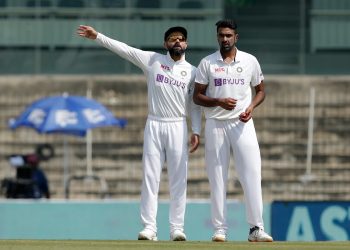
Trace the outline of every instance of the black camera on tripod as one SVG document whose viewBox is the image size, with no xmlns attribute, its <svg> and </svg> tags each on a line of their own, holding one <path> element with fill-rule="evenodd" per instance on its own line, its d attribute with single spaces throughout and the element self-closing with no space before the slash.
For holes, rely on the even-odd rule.
<svg viewBox="0 0 350 250">
<path fill-rule="evenodd" d="M 2 188 L 7 199 L 8 198 L 41 198 L 44 196 L 49 199 L 49 194 L 47 180 L 45 175 L 41 169 L 39 169 L 39 165 L 41 161 L 46 161 L 54 157 L 54 151 L 51 145 L 47 144 L 41 144 L 36 147 L 35 153 L 23 155 L 10 155 L 8 158 L 10 165 L 16 169 L 16 174 L 15 178 L 5 178 L 2 182 Z M 43 186 L 42 182 L 47 182 Z"/>
</svg>

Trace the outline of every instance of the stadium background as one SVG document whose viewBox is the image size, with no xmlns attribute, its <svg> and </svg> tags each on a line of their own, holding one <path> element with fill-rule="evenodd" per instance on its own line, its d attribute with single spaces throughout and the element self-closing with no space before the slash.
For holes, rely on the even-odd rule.
<svg viewBox="0 0 350 250">
<path fill-rule="evenodd" d="M 56 154 L 54 159 L 41 164 L 49 179 L 53 201 L 14 201 L 5 199 L 1 201 L 1 238 L 84 238 L 133 239 L 141 227 L 137 218 L 141 179 L 141 167 L 143 128 L 147 114 L 146 85 L 140 70 L 93 42 L 82 39 L 74 34 L 78 24 L 92 25 L 105 34 L 142 49 L 162 52 L 162 34 L 170 25 L 183 25 L 189 29 L 189 48 L 186 59 L 196 66 L 202 57 L 217 49 L 214 24 L 218 19 L 235 17 L 238 21 L 240 37 L 237 48 L 254 54 L 260 62 L 264 73 L 267 95 L 266 101 L 254 114 L 263 159 L 262 182 L 267 228 L 279 240 L 350 240 L 350 205 L 349 201 L 350 179 L 350 107 L 350 81 L 348 61 L 350 54 L 350 0 L 229 0 L 225 1 L 149 0 L 0 0 L 0 87 L 0 120 L 0 179 L 14 176 L 15 171 L 8 163 L 8 155 L 32 153 L 36 145 L 46 143 L 53 145 Z M 27 128 L 12 131 L 7 128 L 8 120 L 16 116 L 31 102 L 42 97 L 67 92 L 72 95 L 85 95 L 90 90 L 92 96 L 113 111 L 116 116 L 125 118 L 129 121 L 125 129 L 105 128 L 92 131 L 93 171 L 106 185 L 90 180 L 71 180 L 69 200 L 65 196 L 63 172 L 63 140 L 69 145 L 69 172 L 71 176 L 84 176 L 86 172 L 86 139 L 60 135 L 40 135 Z M 209 239 L 208 181 L 204 169 L 204 154 L 202 146 L 190 159 L 188 187 L 188 197 L 191 201 L 187 215 L 189 236 L 193 239 Z M 244 224 L 243 195 L 232 165 L 227 196 L 232 200 L 232 213 L 238 211 L 230 221 L 235 234 L 230 239 L 245 239 L 247 230 Z M 101 223 L 126 212 L 132 234 L 123 235 Z M 167 173 L 164 167 L 159 198 L 167 200 Z M 195 227 L 194 216 L 200 210 L 203 217 L 197 220 L 205 223 L 204 232 Z M 166 201 L 161 210 L 160 224 L 167 230 Z M 91 212 L 78 221 L 80 205 Z M 293 226 L 294 236 L 289 232 L 278 234 Z M 60 222 L 51 218 L 61 212 Z M 54 224 L 57 231 L 47 225 L 50 221 Z M 310 107 L 314 107 L 314 114 L 310 119 Z M 97 229 L 92 234 L 87 233 L 92 227 Z M 314 90 L 316 94 L 313 102 L 311 96 Z M 119 231 L 121 224 L 113 224 Z M 76 225 L 66 230 L 71 223 Z M 54 215 L 47 212 L 57 210 Z"/>
</svg>

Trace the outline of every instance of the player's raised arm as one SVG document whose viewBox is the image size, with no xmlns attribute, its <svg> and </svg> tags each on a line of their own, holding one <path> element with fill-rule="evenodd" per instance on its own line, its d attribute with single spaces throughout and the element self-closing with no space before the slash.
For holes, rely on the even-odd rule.
<svg viewBox="0 0 350 250">
<path fill-rule="evenodd" d="M 77 29 L 77 35 L 86 38 L 97 41 L 96 42 L 100 45 L 110 50 L 118 55 L 124 59 L 129 61 L 135 65 L 140 68 L 145 72 L 147 71 L 147 66 L 151 58 L 156 52 L 151 52 L 145 51 L 132 47 L 127 44 L 117 40 L 108 37 L 97 31 L 93 27 L 86 25 L 80 25 Z"/>
<path fill-rule="evenodd" d="M 97 36 L 98 33 L 93 27 L 85 25 L 80 25 L 77 30 L 77 33 L 79 36 L 94 40 L 98 37 Z"/>
</svg>

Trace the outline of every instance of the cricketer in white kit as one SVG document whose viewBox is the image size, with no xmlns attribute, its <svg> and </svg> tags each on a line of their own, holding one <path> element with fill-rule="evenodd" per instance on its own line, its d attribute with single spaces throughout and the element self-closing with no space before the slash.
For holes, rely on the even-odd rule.
<svg viewBox="0 0 350 250">
<path fill-rule="evenodd" d="M 220 46 L 220 50 L 202 59 L 198 67 L 195 81 L 196 83 L 193 97 L 196 104 L 203 105 L 206 119 L 205 132 L 205 154 L 206 168 L 209 180 L 211 192 L 211 206 L 212 220 L 215 230 L 212 241 L 226 241 L 228 225 L 226 219 L 226 197 L 230 152 L 232 148 L 236 171 L 244 192 L 247 220 L 251 228 L 248 237 L 248 241 L 272 241 L 271 237 L 264 232 L 264 225 L 262 215 L 263 209 L 261 183 L 261 160 L 259 147 L 252 117 L 253 109 L 263 101 L 265 96 L 263 82 L 264 78 L 259 63 L 255 57 L 237 49 L 235 45 L 238 38 L 236 22 L 228 20 L 224 20 L 217 23 L 217 38 Z M 256 93 L 252 100 L 252 87 Z"/>
<path fill-rule="evenodd" d="M 186 116 L 190 115 L 192 124 L 191 147 L 190 152 L 194 152 L 198 148 L 201 125 L 201 108 L 193 103 L 192 97 L 194 88 L 194 81 L 196 68 L 186 61 L 184 53 L 187 47 L 187 30 L 182 27 L 173 27 L 167 30 L 164 35 L 164 46 L 168 51 L 166 55 L 154 52 L 146 51 L 131 47 L 126 44 L 108 37 L 95 31 L 92 27 L 81 25 L 78 29 L 78 35 L 96 40 L 96 42 L 139 67 L 147 77 L 148 95 L 148 117 L 144 132 L 143 159 L 143 178 L 141 196 L 141 218 L 144 228 L 138 236 L 138 240 L 157 240 L 157 225 L 156 220 L 158 204 L 158 195 L 162 166 L 167 160 L 170 198 L 170 207 L 169 216 L 171 240 L 187 240 L 184 231 L 184 220 L 186 201 L 188 153 Z"/>
</svg>

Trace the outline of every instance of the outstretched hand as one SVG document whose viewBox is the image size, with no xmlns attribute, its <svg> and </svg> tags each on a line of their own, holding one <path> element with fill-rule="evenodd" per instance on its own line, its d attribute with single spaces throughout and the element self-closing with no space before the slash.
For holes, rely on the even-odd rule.
<svg viewBox="0 0 350 250">
<path fill-rule="evenodd" d="M 77 30 L 77 33 L 79 36 L 94 40 L 95 39 L 96 39 L 98 33 L 97 32 L 93 27 L 84 25 L 80 25 Z"/>
<path fill-rule="evenodd" d="M 191 143 L 190 151 L 188 152 L 192 153 L 196 151 L 200 143 L 200 140 L 199 135 L 195 134 L 192 134 L 191 137 L 190 145 Z"/>
</svg>

